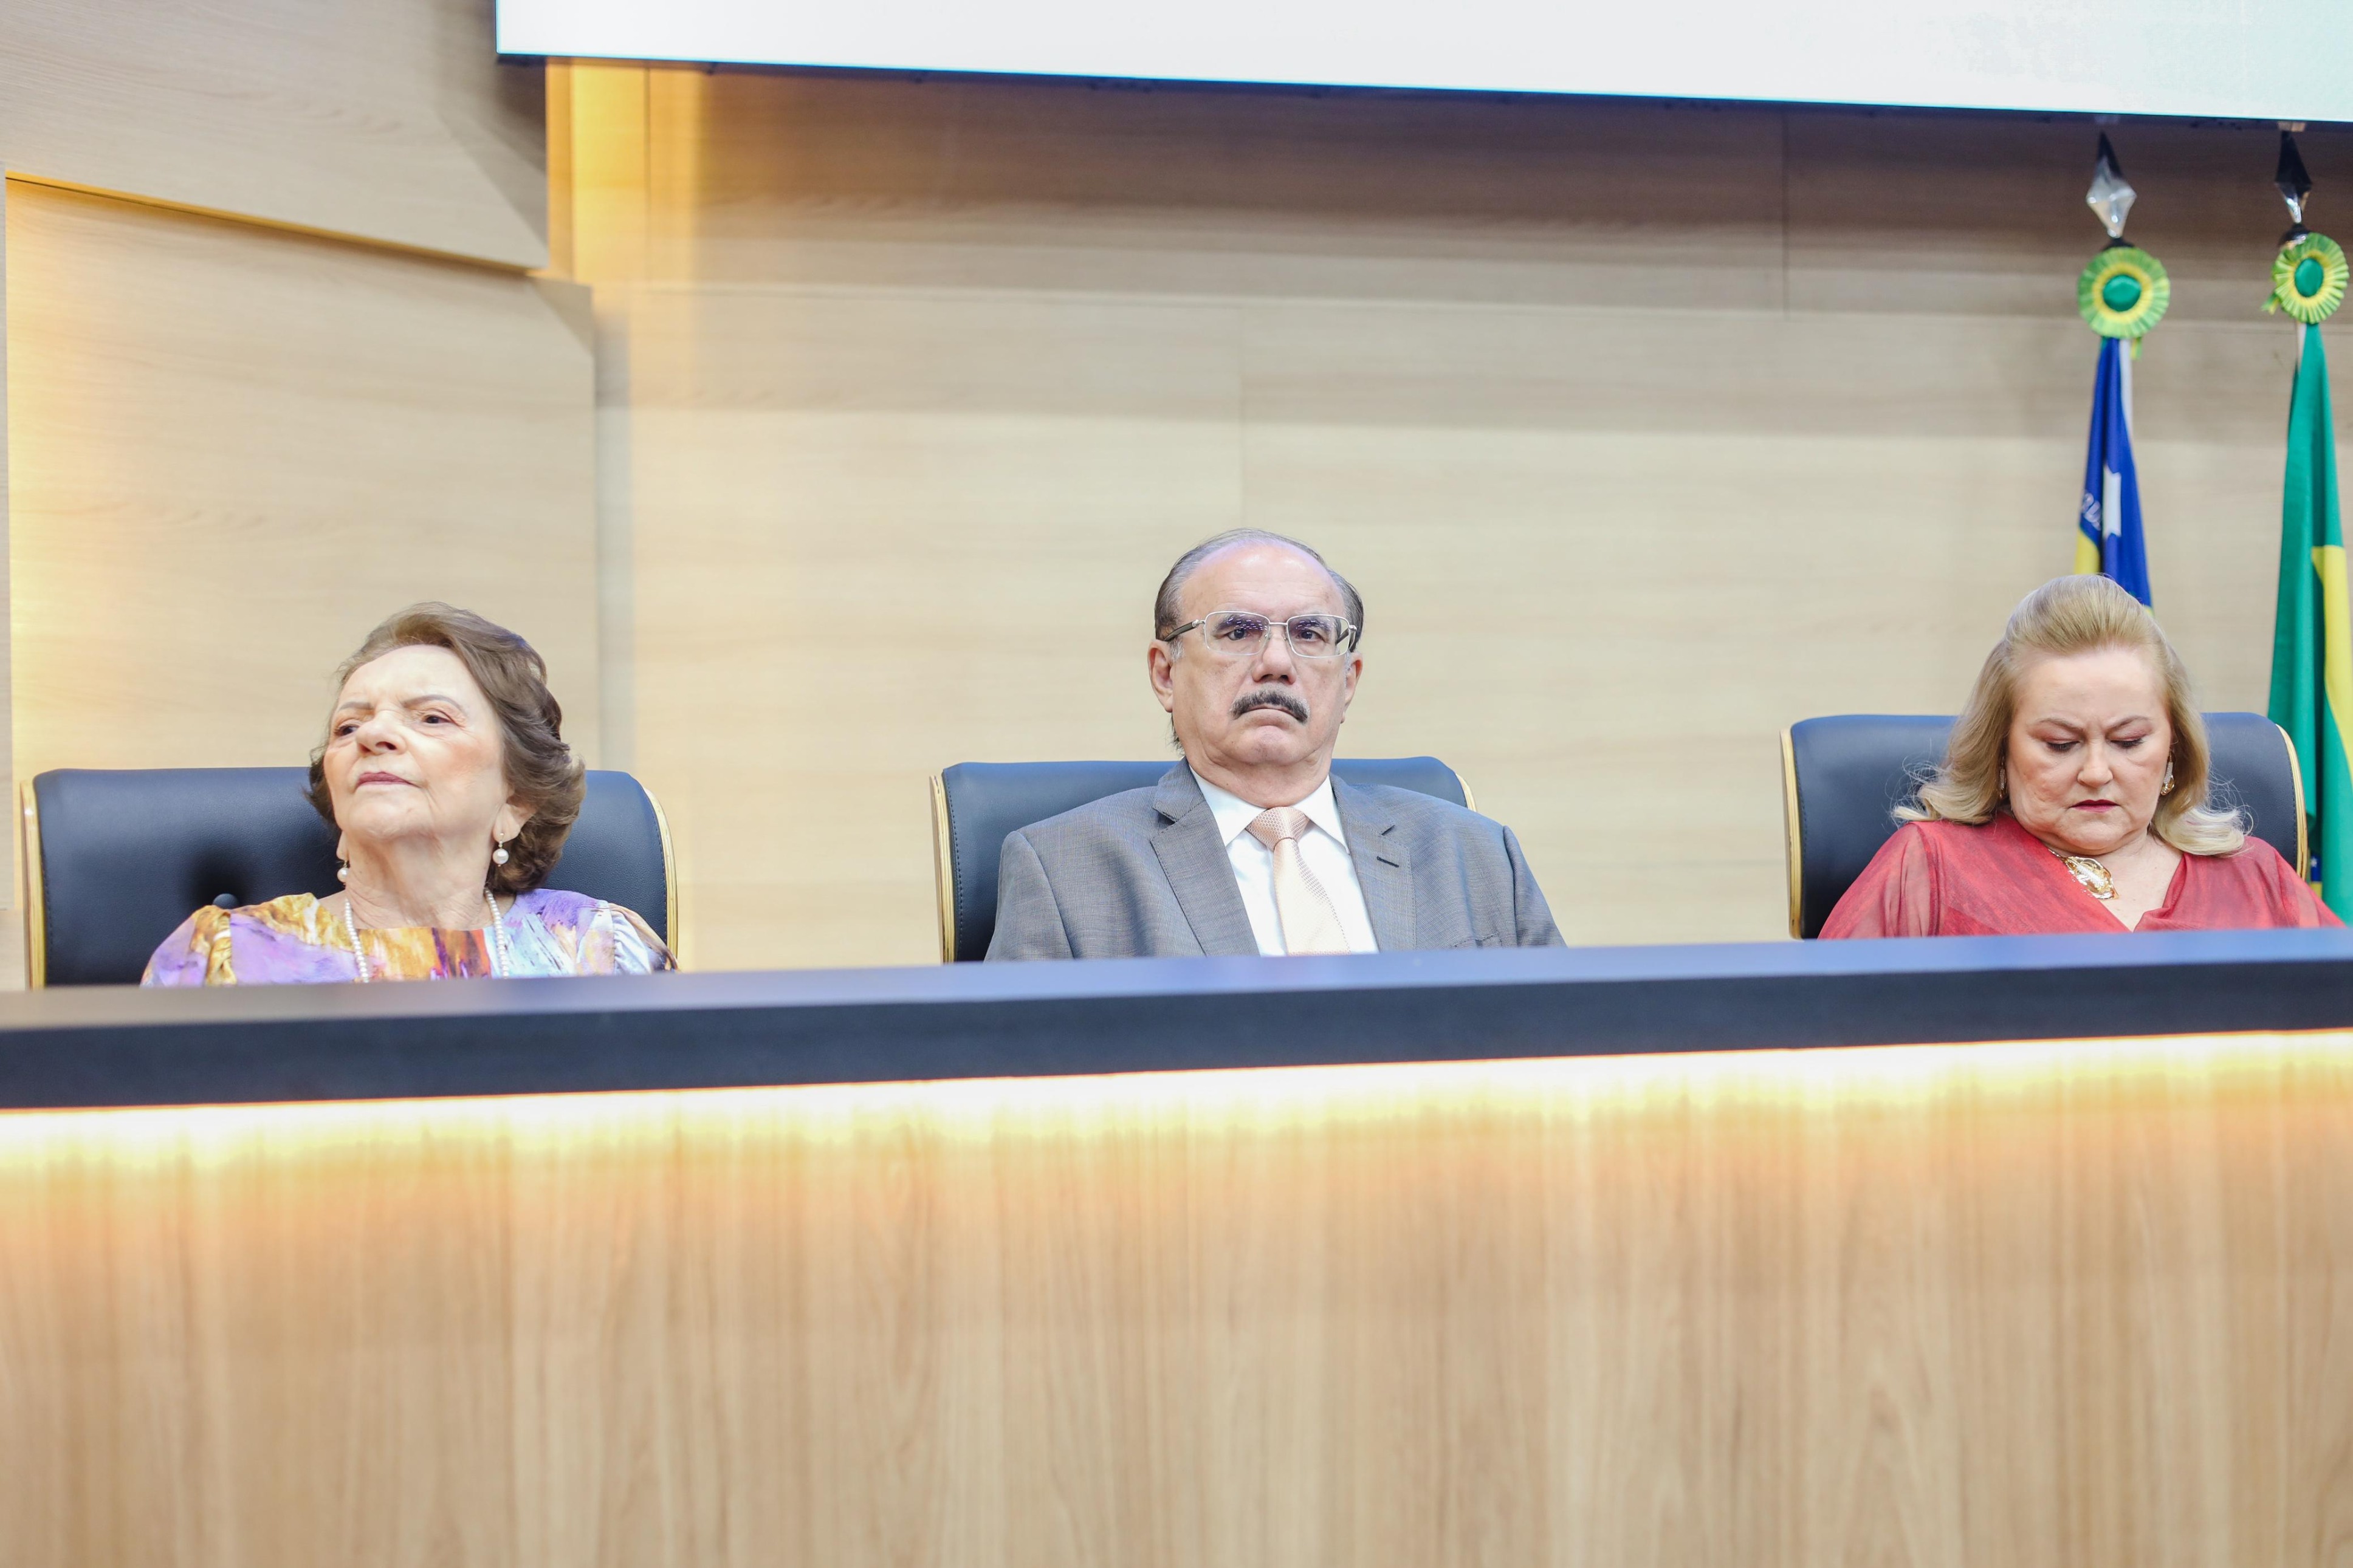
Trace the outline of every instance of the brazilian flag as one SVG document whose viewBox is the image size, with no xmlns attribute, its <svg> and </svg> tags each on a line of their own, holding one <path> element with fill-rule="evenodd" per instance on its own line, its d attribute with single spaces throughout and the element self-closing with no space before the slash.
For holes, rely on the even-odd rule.
<svg viewBox="0 0 2353 1568">
<path fill-rule="evenodd" d="M 2319 327 L 2306 323 L 2295 380 L 2288 432 L 2282 537 L 2269 714 L 2292 738 L 2306 784 L 2312 878 L 2330 910 L 2353 921 L 2353 772 L 2348 772 L 2348 753 L 2353 753 L 2353 606 L 2348 606 L 2347 562 L 2340 521 L 2327 370 Z"/>
</svg>

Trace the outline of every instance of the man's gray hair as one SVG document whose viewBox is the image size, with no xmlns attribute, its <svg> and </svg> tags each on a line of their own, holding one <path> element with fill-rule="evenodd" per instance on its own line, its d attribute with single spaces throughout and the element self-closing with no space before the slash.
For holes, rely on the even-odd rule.
<svg viewBox="0 0 2353 1568">
<path fill-rule="evenodd" d="M 1223 531 L 1194 546 L 1178 558 L 1161 583 L 1155 604 L 1155 637 L 1165 638 L 1181 624 L 1179 602 L 1185 584 L 1207 559 L 1229 548 L 1252 543 L 1271 544 L 1293 550 L 1314 561 L 1329 575 L 1343 595 L 1346 617 L 1361 633 L 1365 617 L 1362 597 L 1354 585 L 1328 564 L 1318 552 L 1303 542 L 1266 530 L 1241 528 Z"/>
</svg>

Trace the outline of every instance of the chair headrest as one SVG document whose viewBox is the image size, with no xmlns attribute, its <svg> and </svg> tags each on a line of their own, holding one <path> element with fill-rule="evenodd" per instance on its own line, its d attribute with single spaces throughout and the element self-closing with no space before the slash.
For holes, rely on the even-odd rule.
<svg viewBox="0 0 2353 1568">
<path fill-rule="evenodd" d="M 195 910 L 225 899 L 232 908 L 305 890 L 324 898 L 337 889 L 334 829 L 319 816 L 306 797 L 306 768 L 49 771 L 31 781 L 37 845 L 28 843 L 28 883 L 38 890 L 30 935 L 43 984 L 136 984 L 155 947 Z M 665 828 L 652 797 L 628 773 L 590 771 L 582 810 L 547 884 L 627 906 L 670 942 L 672 885 Z"/>
<path fill-rule="evenodd" d="M 1941 761 L 1952 721 L 1949 716 L 1848 715 L 1807 720 L 1791 727 L 1783 740 L 1792 936 L 1817 937 L 1831 910 L 1898 826 L 1891 813 L 1916 795 L 1918 784 Z M 2251 830 L 2302 870 L 2304 798 L 2292 751 L 2279 728 L 2259 714 L 2225 712 L 2204 714 L 2212 754 L 2213 801 L 2244 813 Z"/>
<path fill-rule="evenodd" d="M 1167 762 L 1066 762 L 1025 763 L 965 763 L 948 767 L 934 781 L 934 823 L 944 932 L 952 933 L 942 956 L 959 962 L 983 959 L 993 936 L 1000 851 L 1008 834 L 1111 795 L 1155 785 L 1172 764 Z M 1467 792 L 1452 770 L 1433 757 L 1335 760 L 1335 775 L 1353 784 L 1401 787 L 1468 806 Z"/>
</svg>

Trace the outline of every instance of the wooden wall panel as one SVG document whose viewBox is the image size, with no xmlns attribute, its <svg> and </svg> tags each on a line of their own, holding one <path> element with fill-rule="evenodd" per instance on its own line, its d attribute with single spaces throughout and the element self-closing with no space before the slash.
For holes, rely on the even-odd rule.
<svg viewBox="0 0 2353 1568">
<path fill-rule="evenodd" d="M 227 734 L 258 715 L 222 711 L 260 645 L 252 615 L 274 615 L 307 658 L 322 645 L 304 616 L 334 602 L 318 592 L 338 555 L 345 571 L 390 554 L 384 539 L 413 489 L 428 518 L 468 483 L 461 468 L 446 468 L 415 486 L 385 443 L 422 435 L 428 458 L 454 457 L 402 412 L 435 400 L 433 354 L 470 342 L 476 368 L 508 351 L 512 363 L 449 405 L 444 436 L 477 391 L 491 395 L 475 456 L 478 475 L 502 430 L 527 448 L 510 487 L 493 479 L 475 495 L 486 506 L 549 481 L 578 501 L 585 478 L 548 468 L 545 394 L 578 396 L 584 367 L 517 342 L 547 317 L 514 272 L 547 259 L 543 69 L 495 60 L 490 0 L 401 0 L 395 4 L 265 0 L 232 5 L 26 2 L 0 8 L 0 169 L 36 215 L 101 210 L 30 195 L 31 183 L 243 220 L 244 230 L 120 216 L 111 236 L 37 215 L 8 244 L 66 249 L 20 260 L 19 281 L 37 297 L 6 301 L 35 342 L 9 427 L 40 446 L 16 470 L 35 486 L 36 524 L 34 595 L 7 599 L 14 640 L 44 645 L 33 670 L 45 707 L 29 723 L 63 754 L 187 761 L 239 751 Z M 464 287 L 427 267 L 286 241 L 280 229 L 344 235 L 385 247 L 466 258 L 511 270 Z M 148 660 L 178 704 L 168 712 L 139 707 L 137 666 Z M 23 931 L 14 918 L 0 924 L 0 984 L 14 984 Z M 124 632 L 142 592 L 163 598 L 150 645 Z M 290 677 L 274 668 L 259 676 L 264 732 Z M 227 597 L 285 568 L 307 590 Z M 12 678 L 0 675 L 0 731 L 12 731 Z M 576 700 L 591 734 L 601 705 L 592 683 Z M 207 667 L 217 680 L 207 703 L 185 700 Z M 376 370 L 410 378 L 405 390 L 366 382 Z M 397 366 L 381 351 L 406 339 L 416 351 Z M 537 501 L 509 511 L 528 533 Z M 255 549 L 278 557 L 242 567 L 234 558 Z M 91 699 L 114 706 L 59 721 Z M 533 379 L 554 368 L 570 393 Z M 561 463 L 586 461 L 582 442 Z"/>
<path fill-rule="evenodd" d="M 20 0 L 0 10 L 0 166 L 16 174 L 138 196 L 143 199 L 527 268 L 545 265 L 545 174 L 541 68 L 497 63 L 491 0 L 243 0 L 231 6 L 173 0 Z"/>
<path fill-rule="evenodd" d="M 1764 940 L 1786 931 L 1777 732 L 1817 712 L 1951 710 L 2019 595 L 2070 565 L 2095 341 L 2073 315 L 2073 278 L 2104 237 L 2082 204 L 2091 139 L 2081 124 L 1951 116 L 1020 83 L 852 79 L 576 64 L 560 80 L 571 264 L 598 294 L 607 516 L 627 521 L 630 682 L 607 693 L 636 727 L 635 763 L 679 806 L 705 960 L 724 966 L 926 961 L 936 950 L 923 774 L 957 761 L 1167 753 L 1141 669 L 1151 589 L 1185 543 L 1240 521 L 1293 531 L 1323 545 L 1369 595 L 1367 672 L 1345 750 L 1442 754 L 1520 834 L 1571 941 Z M 2139 447 L 2158 606 L 2217 708 L 2264 701 L 2290 331 L 2257 312 L 2281 219 L 2261 129 L 2136 125 L 2119 134 L 2142 195 L 2132 230 L 2173 267 L 2176 306 L 2137 366 Z M 2353 179 L 2353 136 L 2308 134 L 2307 159 Z M 1060 626 L 1050 649 L 1007 643 L 1005 609 Z"/>
<path fill-rule="evenodd" d="M 15 740 L 20 778 L 51 767 L 300 764 L 320 739 L 334 667 L 382 616 L 417 598 L 444 597 L 516 627 L 547 655 L 573 741 L 594 759 L 597 737 L 591 331 L 577 287 L 12 183 L 7 232 Z"/>
<path fill-rule="evenodd" d="M 5 893 L 0 908 L 11 912 L 0 917 L 0 989 L 9 988 L 25 972 L 25 928 L 15 912 L 21 905 L 18 836 L 11 831 L 0 849 L 0 893 Z M 7 395 L 7 329 L 5 310 L 0 307 L 0 542 L 7 537 L 10 495 L 6 431 Z M 0 179 L 0 305 L 5 305 L 7 278 L 6 247 L 9 215 L 5 179 Z M 0 676 L 0 745 L 13 750 L 12 726 L 5 720 L 10 710 L 11 679 Z M 0 549 L 0 606 L 7 604 L 5 549 Z M 6 638 L 0 637 L 0 661 L 10 658 Z M 13 763 L 0 769 L 0 776 L 11 776 Z"/>
<path fill-rule="evenodd" d="M 0 1557 L 17 1568 L 595 1563 L 1339 1564 L 2332 1563 L 2353 1552 L 2353 1041 L 2339 1034 L 516 1100 L 0 1117 Z"/>
<path fill-rule="evenodd" d="M 931 960 L 928 773 L 967 755 L 1151 754 L 1166 750 L 1166 719 L 1138 695 L 1152 560 L 1173 556 L 1204 530 L 1240 521 L 1231 313 L 1210 305 L 1139 311 L 1036 300 L 973 309 L 965 301 L 744 293 L 712 302 L 649 289 L 631 304 L 630 496 L 636 569 L 636 768 L 669 803 L 689 870 L 686 913 L 703 967 Z M 941 405 L 904 407 L 911 386 Z M 1024 366 L 1008 398 L 1004 379 L 1010 363 Z"/>
</svg>

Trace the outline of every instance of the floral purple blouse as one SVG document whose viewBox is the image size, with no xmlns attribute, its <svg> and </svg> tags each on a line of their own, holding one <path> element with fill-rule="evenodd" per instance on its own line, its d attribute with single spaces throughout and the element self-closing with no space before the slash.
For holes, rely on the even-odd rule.
<svg viewBox="0 0 2353 1568">
<path fill-rule="evenodd" d="M 301 893 L 234 910 L 199 909 L 153 952 L 141 984 L 151 986 L 344 983 L 360 979 L 349 932 L 342 920 L 327 916 L 314 895 Z M 675 968 L 670 951 L 633 910 L 579 894 L 543 889 L 519 895 L 501 917 L 512 959 L 503 972 L 513 977 L 642 973 Z M 375 980 L 431 980 L 491 976 L 495 971 L 488 930 L 361 930 L 359 939 Z"/>
</svg>

